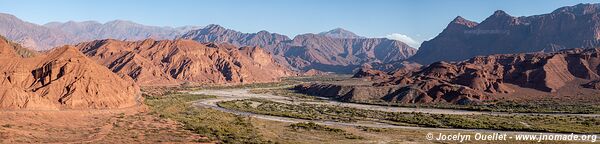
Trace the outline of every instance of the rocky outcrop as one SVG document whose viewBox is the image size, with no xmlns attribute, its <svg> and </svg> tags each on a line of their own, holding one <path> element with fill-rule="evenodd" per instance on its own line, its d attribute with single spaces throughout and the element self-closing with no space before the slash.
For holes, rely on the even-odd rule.
<svg viewBox="0 0 600 144">
<path fill-rule="evenodd" d="M 432 40 L 426 41 L 422 44 L 419 50 L 411 60 L 426 65 L 439 61 L 458 61 L 467 59 L 476 56 L 480 56 L 494 54 L 503 54 L 537 52 L 556 52 L 564 49 L 579 48 L 588 48 L 600 46 L 600 8 L 599 4 L 579 4 L 579 5 L 563 7 L 556 10 L 551 13 L 525 17 L 517 17 L 511 16 L 504 12 L 499 10 L 480 23 L 469 21 L 461 17 L 457 17 L 451 22 L 447 26 L 441 33 Z"/>
<path fill-rule="evenodd" d="M 256 33 L 243 33 L 221 27 L 217 25 L 210 25 L 205 28 L 193 31 L 183 35 L 181 38 L 190 39 L 201 42 L 231 43 L 237 46 L 259 46 L 272 53 L 277 62 L 302 71 L 307 71 L 313 69 L 321 71 L 343 73 L 351 73 L 365 63 L 374 62 L 387 62 L 403 60 L 413 55 L 417 50 L 399 41 L 382 38 L 366 38 L 358 36 L 351 32 L 341 29 L 335 29 L 331 31 L 318 34 L 309 34 L 299 35 L 292 39 L 280 34 L 263 31 Z"/>
<path fill-rule="evenodd" d="M 396 91 L 400 89 L 400 86 L 392 86 L 374 87 L 367 85 L 348 85 L 326 84 L 318 84 L 314 83 L 312 84 L 304 84 L 295 86 L 293 89 L 299 92 L 310 95 L 314 95 L 331 98 L 337 100 L 351 102 L 360 102 L 376 100 L 388 96 L 390 91 Z"/>
<path fill-rule="evenodd" d="M 417 70 L 410 70 L 400 69 L 395 72 L 385 74 L 381 71 L 371 70 L 362 70 L 354 77 L 366 78 L 373 82 L 373 88 L 365 91 L 372 91 L 382 87 L 400 87 L 396 90 L 386 90 L 384 95 L 373 96 L 374 99 L 407 103 L 421 102 L 428 103 L 435 102 L 466 103 L 479 102 L 483 100 L 494 99 L 493 95 L 502 94 L 509 94 L 516 91 L 514 86 L 533 89 L 541 93 L 552 93 L 576 81 L 588 81 L 580 87 L 584 88 L 598 89 L 598 84 L 600 69 L 600 49 L 573 49 L 550 53 L 512 54 L 502 54 L 486 56 L 478 56 L 462 62 L 436 62 Z M 326 84 L 316 84 L 311 86 L 298 87 L 301 92 L 317 88 L 332 88 L 323 91 L 339 91 L 339 88 Z M 353 87 L 368 88 L 368 86 L 350 86 L 352 90 L 345 90 L 360 94 Z M 318 95 L 325 95 L 318 92 L 314 92 Z"/>
<path fill-rule="evenodd" d="M 600 90 L 600 80 L 596 80 L 592 81 L 582 85 L 584 88 L 588 88 L 598 90 Z"/>
<path fill-rule="evenodd" d="M 592 81 L 584 86 L 590 88 L 594 88 L 595 83 L 591 80 L 598 80 L 600 71 L 596 68 L 600 65 L 600 49 L 574 49 L 551 53 L 515 54 L 511 54 L 484 56 L 475 57 L 465 61 L 456 63 L 436 62 L 421 70 L 404 76 L 397 76 L 386 82 L 377 83 L 376 86 L 395 85 L 405 85 L 413 87 L 418 86 L 424 91 L 433 92 L 428 94 L 428 96 L 447 92 L 437 90 L 433 90 L 429 87 L 448 85 L 487 95 L 516 92 L 508 84 L 527 88 L 531 88 L 543 92 L 555 92 L 576 79 Z M 431 86 L 421 87 L 427 84 Z"/>
<path fill-rule="evenodd" d="M 382 71 L 376 70 L 371 69 L 367 67 L 364 67 L 360 69 L 351 77 L 354 78 L 363 78 L 369 80 L 384 80 L 389 78 L 391 76 L 386 73 Z"/>
<path fill-rule="evenodd" d="M 312 69 L 308 70 L 301 75 L 306 76 L 313 76 L 324 75 L 328 75 L 331 73 L 320 71 L 315 69 Z"/>
<path fill-rule="evenodd" d="M 60 47 L 46 53 L 32 57 L 24 58 L 15 51 L 16 47 L 5 40 L 0 40 L 0 109 L 8 109 L 15 110 L 19 109 L 34 110 L 53 110 L 76 109 L 92 109 L 123 108 L 133 106 L 139 103 L 140 94 L 139 89 L 131 79 L 124 79 L 111 72 L 111 71 L 89 59 L 75 48 L 70 46 Z"/>
<path fill-rule="evenodd" d="M 293 73 L 283 66 L 276 64 L 270 54 L 263 49 L 258 47 L 238 47 L 226 44 L 200 43 L 190 40 L 164 40 L 158 41 L 150 39 L 132 42 L 107 39 L 78 44 L 77 47 L 88 56 L 117 73 L 123 76 L 128 76 L 132 78 L 142 85 L 168 85 L 179 84 L 185 82 L 200 84 L 246 83 L 278 81 L 280 77 L 293 75 Z"/>
</svg>

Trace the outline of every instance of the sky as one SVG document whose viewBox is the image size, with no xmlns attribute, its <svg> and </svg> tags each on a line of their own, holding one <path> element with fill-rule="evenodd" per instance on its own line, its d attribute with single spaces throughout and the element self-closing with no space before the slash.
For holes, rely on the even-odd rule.
<svg viewBox="0 0 600 144">
<path fill-rule="evenodd" d="M 369 37 L 384 37 L 401 40 L 410 45 L 417 47 L 423 41 L 431 39 L 441 32 L 449 22 L 457 16 L 461 16 L 472 21 L 480 22 L 497 10 L 503 10 L 514 16 L 528 16 L 549 13 L 560 7 L 575 5 L 579 3 L 600 3 L 600 0 L 456 0 L 17 0 L 0 0 L 0 12 L 14 15 L 26 21 L 38 24 L 44 24 L 49 22 L 84 21 L 90 20 L 105 22 L 118 19 L 127 20 L 146 25 L 161 26 L 176 26 L 195 25 L 204 26 L 210 24 L 218 24 L 227 28 L 248 33 L 253 33 L 262 30 L 283 34 L 292 38 L 296 35 L 307 33 L 317 33 L 337 28 L 341 28 L 354 32 L 359 35 Z"/>
</svg>

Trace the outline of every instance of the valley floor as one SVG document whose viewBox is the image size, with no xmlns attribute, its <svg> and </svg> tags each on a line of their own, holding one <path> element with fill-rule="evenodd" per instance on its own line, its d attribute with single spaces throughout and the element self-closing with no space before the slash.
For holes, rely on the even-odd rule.
<svg viewBox="0 0 600 144">
<path fill-rule="evenodd" d="M 475 136 L 477 134 L 508 134 L 514 136 L 518 134 L 533 135 L 545 134 L 546 135 L 578 133 L 599 134 L 600 128 L 596 126 L 600 121 L 599 114 L 519 113 L 478 111 L 442 108 L 393 107 L 387 106 L 341 102 L 288 92 L 281 90 L 299 82 L 288 82 L 221 87 L 186 88 L 182 87 L 145 89 L 144 105 L 136 107 L 118 110 L 80 111 L 0 111 L 0 143 L 429 143 L 461 143 L 455 140 L 441 141 L 428 139 L 429 134 L 458 134 Z M 509 139 L 505 141 L 465 141 L 471 143 L 539 143 L 535 141 L 519 141 Z M 568 143 L 589 141 L 542 141 L 546 143 Z M 315 77 L 299 80 L 305 82 L 315 81 Z M 511 126 L 523 126 L 515 127 L 511 131 Z M 499 126 L 506 123 L 507 127 Z M 334 80 L 338 78 L 331 78 L 327 80 Z M 428 123 L 437 123 L 429 126 Z M 317 78 L 322 80 L 328 78 Z M 309 111 L 314 113 L 303 113 Z"/>
<path fill-rule="evenodd" d="M 318 119 L 314 120 L 290 117 L 291 116 L 279 116 L 277 112 L 273 113 L 259 114 L 250 109 L 237 110 L 228 108 L 226 103 L 230 104 L 233 102 L 238 101 L 246 103 L 250 102 L 255 108 L 259 106 L 261 101 L 268 101 L 278 103 L 294 105 L 321 105 L 379 111 L 392 112 L 438 114 L 462 115 L 471 116 L 473 115 L 494 116 L 569 116 L 588 117 L 592 119 L 597 119 L 598 114 L 580 114 L 524 113 L 488 112 L 430 108 L 421 109 L 417 108 L 395 107 L 389 107 L 373 105 L 359 104 L 338 102 L 326 100 L 302 99 L 295 97 L 287 97 L 274 95 L 266 93 L 255 93 L 249 92 L 256 89 L 241 89 L 217 89 L 203 90 L 191 92 L 193 94 L 209 95 L 216 96 L 215 98 L 199 100 L 194 103 L 198 108 L 209 108 L 250 118 L 256 121 L 265 121 L 272 124 L 287 123 L 301 123 L 312 122 L 333 127 L 338 127 L 348 129 L 355 129 L 366 128 L 391 130 L 396 133 L 391 138 L 388 135 L 365 132 L 356 135 L 362 136 L 369 135 L 376 135 L 379 137 L 363 137 L 360 139 L 352 139 L 351 142 L 366 143 L 380 143 L 397 142 L 401 143 L 412 142 L 424 143 L 433 142 L 449 142 L 447 141 L 430 141 L 424 137 L 429 133 L 461 133 L 469 135 L 473 135 L 476 133 L 485 133 L 489 134 L 498 133 L 504 133 L 513 135 L 522 134 L 528 134 L 537 135 L 541 134 L 548 135 L 559 134 L 561 133 L 505 130 L 481 129 L 443 128 L 437 128 L 417 126 L 406 126 L 369 121 L 362 121 L 346 122 L 343 120 L 326 120 Z M 298 139 L 298 141 L 291 142 L 311 142 L 304 139 Z M 329 139 L 319 139 L 323 142 Z M 507 141 L 495 141 L 501 143 Z M 524 142 L 522 141 L 512 141 L 515 142 Z M 479 141 L 470 141 L 474 143 Z M 276 89 L 281 87 L 270 88 Z M 489 143 L 489 141 L 483 143 Z"/>
<path fill-rule="evenodd" d="M 146 107 L 135 107 L 126 109 L 116 110 L 84 111 L 24 111 L 0 112 L 0 143 L 150 143 L 173 142 L 177 143 L 182 142 L 193 142 L 206 138 L 186 130 L 182 129 L 182 125 L 174 121 L 158 117 L 149 113 Z"/>
</svg>

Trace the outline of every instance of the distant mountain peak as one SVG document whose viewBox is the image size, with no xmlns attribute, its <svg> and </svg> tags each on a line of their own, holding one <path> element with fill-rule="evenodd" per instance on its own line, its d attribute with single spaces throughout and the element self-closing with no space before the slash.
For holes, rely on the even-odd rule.
<svg viewBox="0 0 600 144">
<path fill-rule="evenodd" d="M 111 25 L 142 25 L 131 21 L 125 20 L 112 20 L 114 21 L 109 21 L 104 24 Z"/>
<path fill-rule="evenodd" d="M 461 27 L 466 26 L 466 27 L 471 28 L 477 25 L 478 25 L 478 23 L 468 20 L 460 16 L 458 16 L 456 17 L 452 20 L 448 26 L 449 27 L 453 27 L 457 26 Z M 459 28 L 461 29 L 463 28 Z"/>
<path fill-rule="evenodd" d="M 7 13 L 0 13 L 0 18 L 4 18 L 15 19 L 19 19 L 15 16 Z"/>
<path fill-rule="evenodd" d="M 226 29 L 224 27 L 217 24 L 211 24 L 207 25 L 204 29 Z"/>
<path fill-rule="evenodd" d="M 506 11 L 500 10 L 496 10 L 493 15 L 494 16 L 511 16 L 505 12 Z"/>
<path fill-rule="evenodd" d="M 350 31 L 346 30 L 342 28 L 336 28 L 329 31 L 325 32 L 323 32 L 319 33 L 319 35 L 331 37 L 336 38 L 364 38 L 364 37 L 356 35 L 356 34 Z"/>
<path fill-rule="evenodd" d="M 265 30 L 262 30 L 256 33 L 261 34 L 269 34 L 271 33 Z"/>
<path fill-rule="evenodd" d="M 342 28 L 338 28 L 340 27 L 333 29 L 328 32 L 351 32 Z"/>
<path fill-rule="evenodd" d="M 452 23 L 464 25 L 471 25 L 473 23 L 477 23 L 472 21 L 471 21 L 464 18 L 460 16 L 458 16 L 454 18 L 451 22 Z"/>
<path fill-rule="evenodd" d="M 600 11 L 600 3 L 595 4 L 585 3 L 581 3 L 573 6 L 567 6 L 559 8 L 552 12 L 552 13 L 556 13 L 565 12 L 572 13 L 578 15 L 583 15 L 595 13 L 599 11 Z"/>
</svg>

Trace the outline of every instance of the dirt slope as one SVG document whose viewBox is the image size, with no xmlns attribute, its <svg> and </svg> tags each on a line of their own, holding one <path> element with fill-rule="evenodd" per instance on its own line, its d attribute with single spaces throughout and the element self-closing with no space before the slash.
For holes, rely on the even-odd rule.
<svg viewBox="0 0 600 144">
<path fill-rule="evenodd" d="M 158 41 L 150 39 L 132 42 L 113 40 L 108 39 L 78 44 L 77 47 L 88 56 L 117 73 L 123 76 L 128 75 L 142 85 L 165 85 L 178 84 L 186 82 L 200 84 L 248 83 L 277 81 L 280 77 L 293 75 L 293 73 L 283 66 L 276 64 L 270 54 L 261 48 L 257 47 L 236 47 L 232 45 L 222 44 L 218 45 L 210 43 L 200 43 L 190 40 L 164 40 Z"/>
<path fill-rule="evenodd" d="M 136 105 L 139 93 L 139 89 L 131 79 L 124 79 L 113 73 L 104 67 L 95 63 L 80 52 L 75 47 L 68 46 L 57 48 L 44 54 L 29 58 L 22 58 L 15 50 L 15 46 L 4 40 L 0 40 L 0 109 L 54 110 L 71 109 L 91 109 L 114 108 L 122 108 Z"/>
</svg>

